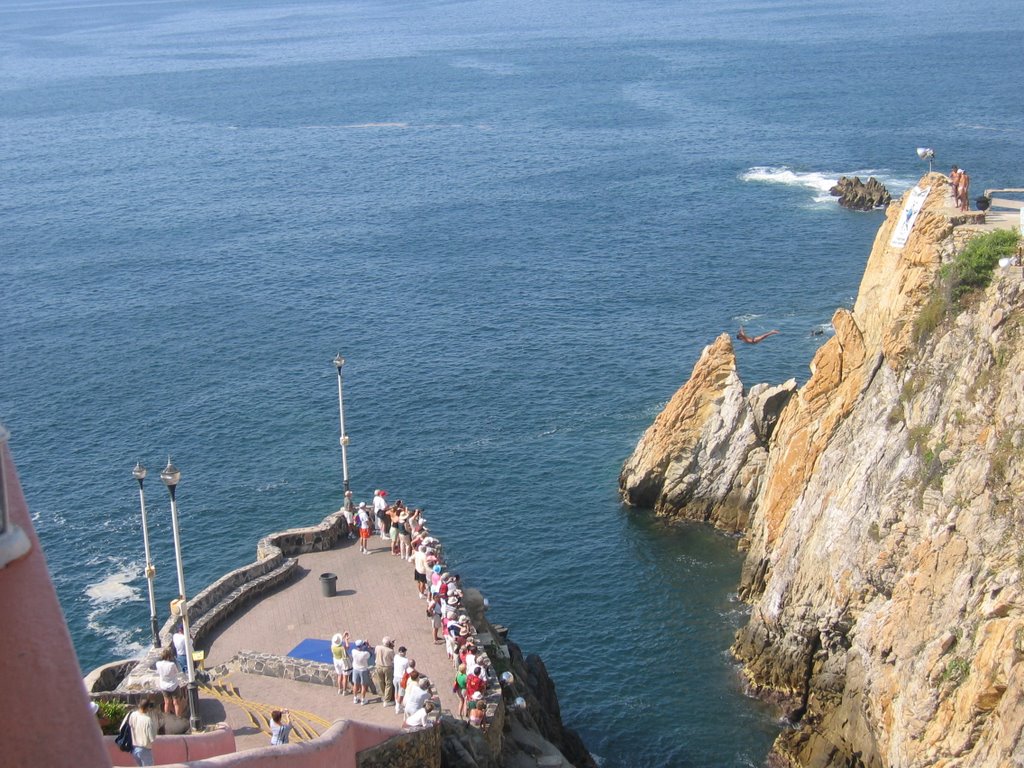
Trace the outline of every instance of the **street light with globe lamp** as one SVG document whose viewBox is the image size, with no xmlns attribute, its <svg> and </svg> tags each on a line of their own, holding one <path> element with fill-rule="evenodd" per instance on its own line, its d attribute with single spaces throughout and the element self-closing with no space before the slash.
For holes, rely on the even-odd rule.
<svg viewBox="0 0 1024 768">
<path fill-rule="evenodd" d="M 159 476 L 169 490 L 179 592 L 179 607 L 186 649 L 186 656 L 188 683 L 187 688 L 190 713 L 190 727 L 193 732 L 200 730 L 201 726 L 198 714 L 198 695 L 193 655 L 193 649 L 189 623 L 188 608 L 183 569 L 175 491 L 180 478 L 180 471 L 173 465 L 169 456 L 167 465 Z"/>
<path fill-rule="evenodd" d="M 156 570 L 152 563 L 148 530 L 148 526 L 143 484 L 147 474 L 147 469 L 138 461 L 132 472 L 133 477 L 137 480 L 139 487 L 141 514 L 145 557 L 145 573 L 147 580 L 153 646 L 158 649 L 161 645 L 159 634 L 154 589 L 154 581 Z"/>
</svg>

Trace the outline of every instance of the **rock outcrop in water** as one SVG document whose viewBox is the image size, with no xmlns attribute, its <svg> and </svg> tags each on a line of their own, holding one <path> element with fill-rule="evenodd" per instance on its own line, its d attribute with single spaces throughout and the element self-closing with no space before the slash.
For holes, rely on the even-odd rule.
<svg viewBox="0 0 1024 768">
<path fill-rule="evenodd" d="M 852 178 L 844 176 L 829 190 L 829 194 L 839 198 L 838 202 L 841 206 L 852 210 L 867 211 L 882 207 L 888 206 L 891 201 L 890 194 L 883 184 L 874 177 L 870 177 L 867 183 L 863 182 L 856 176 Z"/>
<path fill-rule="evenodd" d="M 1024 442 L 1024 286 L 1018 273 L 1001 276 L 966 311 L 922 337 L 922 317 L 939 270 L 973 233 L 947 214 L 948 180 L 931 173 L 920 182 L 932 188 L 904 248 L 889 245 L 902 208 L 892 205 L 875 241 L 853 311 L 839 310 L 832 321 L 837 333 L 813 357 L 810 379 L 788 400 L 762 456 L 750 450 L 756 493 L 748 507 L 747 545 L 739 593 L 752 604 L 751 617 L 733 645 L 752 689 L 781 702 L 795 726 L 778 737 L 771 759 L 777 765 L 830 767 L 939 766 L 1024 766 L 1024 502 L 1024 474 L 1016 461 Z M 624 497 L 650 503 L 650 488 L 667 487 L 670 467 L 700 463 L 701 442 L 658 434 L 658 443 L 683 451 L 668 461 L 647 446 L 650 429 L 622 474 Z M 703 407 L 657 417 L 688 436 L 733 408 L 725 395 Z M 673 506 L 663 494 L 653 501 L 658 513 L 691 516 L 691 509 L 720 503 L 714 494 Z M 665 410 L 691 402 L 677 395 Z M 739 422 L 734 439 L 748 440 Z"/>
</svg>

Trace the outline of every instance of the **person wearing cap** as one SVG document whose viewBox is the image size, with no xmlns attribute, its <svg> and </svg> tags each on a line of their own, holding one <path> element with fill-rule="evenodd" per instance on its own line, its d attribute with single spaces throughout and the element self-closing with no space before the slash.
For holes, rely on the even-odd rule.
<svg viewBox="0 0 1024 768">
<path fill-rule="evenodd" d="M 393 678 L 395 653 L 394 648 L 394 641 L 389 637 L 385 636 L 382 641 L 375 649 L 374 679 L 381 696 L 383 707 L 394 703 L 394 692 Z"/>
<path fill-rule="evenodd" d="M 442 601 L 440 597 L 435 594 L 431 594 L 429 598 L 426 613 L 431 620 L 433 640 L 434 644 L 438 644 L 444 641 L 439 634 L 442 627 Z"/>
<path fill-rule="evenodd" d="M 356 522 L 359 534 L 359 549 L 362 554 L 369 554 L 367 547 L 372 527 L 372 523 L 365 502 L 360 502 L 356 515 Z"/>
<path fill-rule="evenodd" d="M 365 705 L 370 682 L 369 662 L 371 653 L 368 644 L 362 640 L 357 640 L 355 646 L 351 649 L 353 693 L 354 694 L 353 703 Z"/>
<path fill-rule="evenodd" d="M 348 631 L 343 634 L 335 634 L 332 639 L 331 650 L 338 683 L 338 694 L 342 695 L 348 692 L 350 675 L 352 670 L 352 660 L 350 655 L 351 645 Z"/>
</svg>

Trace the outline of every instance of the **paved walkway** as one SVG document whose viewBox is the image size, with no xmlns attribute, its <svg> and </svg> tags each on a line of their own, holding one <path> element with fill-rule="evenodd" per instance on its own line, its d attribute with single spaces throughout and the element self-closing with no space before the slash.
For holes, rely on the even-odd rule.
<svg viewBox="0 0 1024 768">
<path fill-rule="evenodd" d="M 390 554 L 390 543 L 372 536 L 369 555 L 359 554 L 356 540 L 345 541 L 338 549 L 299 556 L 298 576 L 225 622 L 197 647 L 207 652 L 205 665 L 208 669 L 229 661 L 238 649 L 284 655 L 306 638 L 330 639 L 336 632 L 350 631 L 352 639 L 365 639 L 374 647 L 385 635 L 395 639 L 395 647 L 406 646 L 418 669 L 432 680 L 444 712 L 457 712 L 458 702 L 451 690 L 454 671 L 442 644 L 433 644 L 430 620 L 425 616 L 426 601 L 417 597 L 412 564 Z M 365 705 L 354 705 L 351 695 L 339 696 L 336 688 L 251 674 L 233 673 L 216 681 L 233 685 L 244 699 L 278 708 L 309 713 L 329 722 L 342 718 L 401 728 L 403 716 L 395 714 L 393 705 L 383 707 L 379 695 Z M 226 720 L 235 731 L 240 750 L 265 745 L 268 740 L 239 708 L 206 697 L 199 706 L 204 722 Z M 338 574 L 336 597 L 322 597 L 319 576 L 326 571 Z"/>
</svg>

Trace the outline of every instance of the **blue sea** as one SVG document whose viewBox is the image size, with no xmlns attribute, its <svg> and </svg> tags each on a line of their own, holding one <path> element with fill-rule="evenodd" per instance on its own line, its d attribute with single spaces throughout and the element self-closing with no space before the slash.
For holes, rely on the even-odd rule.
<svg viewBox="0 0 1024 768">
<path fill-rule="evenodd" d="M 721 332 L 781 330 L 765 343 L 737 350 L 744 382 L 803 380 L 836 308 L 852 302 L 881 214 L 844 212 L 826 193 L 839 175 L 876 175 L 898 195 L 927 171 L 914 148 L 934 146 L 939 171 L 956 162 L 972 174 L 974 191 L 1024 184 L 1024 16 L 1019 2 L 780 0 L 533 2 L 506 0 L 5 0 L 0 12 L 0 411 L 83 669 L 140 652 L 147 643 L 148 618 L 134 462 L 145 463 L 161 607 L 176 592 L 167 497 L 156 476 L 170 453 L 183 474 L 178 495 L 189 592 L 255 557 L 255 541 L 266 532 L 316 522 L 342 502 L 334 354 L 343 353 L 350 474 L 357 501 L 379 486 L 425 511 L 462 575 L 491 599 L 491 613 L 527 651 L 542 654 L 557 683 L 563 714 L 605 766 L 759 766 L 781 726 L 771 708 L 745 696 L 727 647 L 747 613 L 734 594 L 741 561 L 735 541 L 695 525 L 667 525 L 619 504 L 616 479 L 623 460 L 708 344 Z"/>
</svg>

